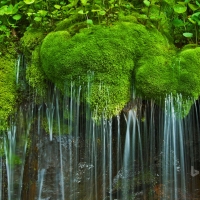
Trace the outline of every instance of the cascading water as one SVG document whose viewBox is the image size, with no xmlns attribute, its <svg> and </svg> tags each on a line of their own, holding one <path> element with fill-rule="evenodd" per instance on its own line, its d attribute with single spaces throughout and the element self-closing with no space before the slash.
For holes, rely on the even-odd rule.
<svg viewBox="0 0 200 200">
<path fill-rule="evenodd" d="M 94 119 L 95 111 L 90 110 L 89 106 L 83 99 L 83 94 L 89 95 L 90 86 L 76 86 L 72 82 L 63 95 L 56 87 L 49 88 L 48 99 L 39 105 L 28 103 L 21 106 L 15 116 L 11 118 L 10 127 L 3 135 L 4 150 L 0 158 L 0 200 L 40 200 L 44 199 L 67 200 L 109 200 L 153 199 L 188 200 L 200 197 L 199 193 L 200 185 L 198 171 L 200 167 L 200 154 L 199 103 L 195 102 L 188 116 L 182 119 L 179 114 L 182 113 L 181 94 L 175 98 L 169 95 L 165 100 L 165 107 L 159 107 L 152 101 L 142 101 L 138 99 L 133 100 L 129 110 L 125 108 L 123 113 L 111 119 L 106 119 L 103 112 L 99 120 Z"/>
</svg>

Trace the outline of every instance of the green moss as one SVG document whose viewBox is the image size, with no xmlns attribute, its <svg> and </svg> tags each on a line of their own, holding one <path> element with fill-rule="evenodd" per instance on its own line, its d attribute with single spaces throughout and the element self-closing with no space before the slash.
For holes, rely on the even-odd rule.
<svg viewBox="0 0 200 200">
<path fill-rule="evenodd" d="M 173 51 L 169 54 L 164 56 L 164 55 L 144 56 L 138 63 L 138 67 L 136 73 L 136 85 L 137 93 L 142 96 L 150 99 L 160 100 L 160 96 L 163 100 L 166 94 L 171 94 L 175 96 L 178 94 L 182 94 L 182 106 L 181 115 L 182 117 L 187 115 L 193 102 L 192 100 L 187 99 L 191 97 L 197 99 L 200 93 L 200 69 L 199 71 L 200 61 L 199 59 L 200 55 L 200 48 L 196 48 L 194 49 L 188 49 L 181 51 L 178 55 L 173 53 Z M 177 107 L 178 105 L 174 105 Z"/>
<path fill-rule="evenodd" d="M 13 112 L 16 99 L 16 91 L 15 72 L 15 65 L 16 59 L 14 55 L 9 53 L 6 54 L 1 56 L 0 57 L 0 103 L 0 130 L 6 129 L 7 125 L 7 120 L 8 118 Z M 7 52 L 10 52 L 9 47 L 8 49 L 7 47 Z M 13 48 L 12 45 L 10 48 Z"/>
<path fill-rule="evenodd" d="M 191 97 L 195 97 L 193 98 L 197 99 L 200 93 L 200 68 L 199 70 L 200 62 L 200 47 L 193 49 L 188 49 L 181 52 L 180 53 L 176 60 L 176 64 L 179 70 L 178 86 L 177 91 L 179 93 L 180 93 L 186 98 Z"/>
<path fill-rule="evenodd" d="M 22 50 L 22 51 L 28 60 L 28 58 L 32 55 L 32 51 L 36 48 L 35 47 L 39 45 L 45 36 L 44 31 L 39 29 L 28 29 L 24 34 L 22 38 L 20 39 Z"/>
<path fill-rule="evenodd" d="M 62 126 L 59 126 L 59 123 L 54 119 L 52 123 L 53 123 L 52 130 L 52 134 L 56 135 L 63 134 L 69 134 L 69 129 L 70 129 L 68 125 L 65 123 L 62 124 Z M 44 129 L 46 133 L 50 134 L 48 121 L 46 117 L 44 117 L 42 121 L 42 126 Z"/>
<path fill-rule="evenodd" d="M 163 53 L 163 55 L 157 55 L 157 54 L 149 56 L 147 55 L 138 62 L 138 67 L 136 71 L 135 82 L 136 87 L 137 95 L 144 97 L 148 99 L 160 100 L 160 98 L 165 98 L 166 94 L 170 94 L 171 93 L 175 95 L 178 84 L 177 75 L 177 67 L 173 65 L 172 61 L 173 59 L 172 60 L 173 52 L 172 55 L 167 54 L 166 56 L 162 51 L 160 54 L 162 54 Z"/>
<path fill-rule="evenodd" d="M 20 41 L 21 43 L 21 47 L 27 63 L 26 74 L 26 78 L 27 82 L 31 87 L 30 89 L 36 90 L 38 99 L 37 97 L 35 100 L 38 101 L 41 96 L 42 98 L 45 96 L 46 88 L 45 78 L 44 74 L 40 65 L 40 57 L 39 59 L 40 54 L 39 53 L 40 49 L 40 45 L 45 35 L 44 31 L 39 29 L 33 29 L 29 28 L 24 34 Z M 23 94 L 26 91 L 22 91 Z M 21 98 L 25 98 L 27 97 L 23 97 Z"/>
<path fill-rule="evenodd" d="M 26 72 L 26 79 L 30 86 L 36 90 L 38 95 L 44 97 L 46 92 L 46 88 L 47 88 L 45 81 L 45 76 L 40 65 L 40 61 L 39 57 L 40 51 L 40 46 L 37 46 L 32 53 L 31 62 L 30 61 L 30 66 L 27 67 Z"/>
<path fill-rule="evenodd" d="M 91 90 L 91 95 L 89 102 L 92 108 L 96 109 L 97 115 L 104 111 L 108 117 L 117 114 L 130 99 L 131 97 L 131 90 L 132 76 L 135 66 L 138 67 L 138 61 L 142 58 L 146 59 L 157 55 L 158 60 L 162 65 L 169 58 L 170 46 L 166 38 L 161 35 L 156 29 L 147 29 L 143 25 L 134 23 L 122 22 L 110 27 L 96 26 L 89 29 L 84 29 L 74 36 L 72 38 L 67 31 L 51 32 L 44 40 L 41 47 L 41 62 L 46 76 L 60 88 L 63 88 L 64 83 L 69 82 L 72 80 L 81 84 L 87 82 L 87 75 L 88 71 L 94 71 L 94 78 Z M 166 90 L 160 88 L 160 89 L 160 94 Z M 160 61 L 162 56 L 164 61 Z"/>
</svg>

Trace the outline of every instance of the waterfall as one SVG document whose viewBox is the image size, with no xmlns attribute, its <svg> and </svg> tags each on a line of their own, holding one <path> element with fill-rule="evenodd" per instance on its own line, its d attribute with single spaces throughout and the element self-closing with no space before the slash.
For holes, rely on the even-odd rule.
<svg viewBox="0 0 200 200">
<path fill-rule="evenodd" d="M 95 110 L 91 110 L 90 107 L 84 99 L 83 94 L 90 96 L 90 85 L 77 86 L 72 82 L 62 93 L 54 86 L 48 89 L 47 98 L 40 105 L 29 102 L 21 106 L 10 120 L 10 126 L 2 135 L 3 151 L 0 155 L 0 200 L 50 199 L 65 200 L 105 200 L 158 199 L 186 200 L 199 197 L 199 186 L 200 154 L 199 102 L 194 102 L 189 114 L 183 118 L 179 117 L 183 110 L 181 94 L 174 98 L 171 94 L 165 97 L 165 105 L 158 105 L 153 101 L 146 101 L 139 99 L 134 99 L 131 108 L 110 119 L 106 119 L 104 114 L 97 120 L 95 116 Z"/>
</svg>

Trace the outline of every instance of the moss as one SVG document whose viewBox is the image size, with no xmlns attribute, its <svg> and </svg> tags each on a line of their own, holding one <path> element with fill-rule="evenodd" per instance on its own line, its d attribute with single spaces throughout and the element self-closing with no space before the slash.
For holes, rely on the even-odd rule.
<svg viewBox="0 0 200 200">
<path fill-rule="evenodd" d="M 72 15 L 69 17 L 61 21 L 56 24 L 56 27 L 55 31 L 59 31 L 66 30 L 70 32 L 69 29 L 74 29 L 71 27 L 78 26 L 78 24 L 83 24 L 77 21 L 81 21 L 81 19 L 79 19 L 80 17 L 79 13 L 78 15 Z M 86 25 L 86 21 L 84 24 Z"/>
<path fill-rule="evenodd" d="M 87 82 L 87 75 L 88 71 L 93 71 L 95 75 L 92 85 L 91 92 L 91 97 L 89 101 L 93 109 L 96 109 L 97 115 L 104 111 L 108 117 L 117 114 L 131 98 L 131 88 L 132 76 L 135 66 L 138 67 L 138 61 L 142 58 L 146 59 L 153 56 L 158 55 L 164 59 L 163 63 L 169 58 L 168 54 L 170 50 L 170 46 L 166 38 L 162 36 L 159 32 L 154 29 L 146 29 L 146 27 L 140 24 L 124 22 L 120 22 L 111 27 L 95 26 L 89 29 L 83 29 L 72 38 L 67 31 L 51 32 L 44 40 L 41 47 L 41 60 L 42 66 L 46 75 L 52 82 L 56 83 L 59 88 L 62 88 L 65 82 L 69 82 L 72 80 L 81 84 Z M 160 94 L 165 91 L 162 88 Z M 101 83 L 104 87 L 99 87 Z"/>
<path fill-rule="evenodd" d="M 176 65 L 177 65 L 179 69 L 179 73 L 178 84 L 177 92 L 180 93 L 186 98 L 191 97 L 195 97 L 193 98 L 197 99 L 200 93 L 200 69 L 199 71 L 200 62 L 199 57 L 200 59 L 200 47 L 193 49 L 188 49 L 181 52 L 180 53 L 177 58 L 176 61 Z"/>
<path fill-rule="evenodd" d="M 24 34 L 20 41 L 23 54 L 25 55 L 27 66 L 25 74 L 26 76 L 26 85 L 27 83 L 31 86 L 29 89 L 32 93 L 32 89 L 37 91 L 37 97 L 39 97 L 34 100 L 39 101 L 40 96 L 41 97 L 43 98 L 45 94 L 47 86 L 45 82 L 45 78 L 44 74 L 40 65 L 39 50 L 40 52 L 40 45 L 45 35 L 44 31 L 40 29 L 37 29 L 29 28 Z M 22 90 L 21 93 L 25 94 L 27 91 Z M 26 96 L 21 95 L 22 97 L 20 98 L 26 98 Z"/>
<path fill-rule="evenodd" d="M 0 56 L 0 102 L 0 130 L 6 129 L 7 125 L 7 120 L 10 114 L 11 115 L 13 112 L 16 99 L 16 94 L 15 69 L 15 65 L 16 59 L 14 54 L 10 54 L 9 52 L 13 52 L 9 50 L 11 48 L 12 50 L 13 46 L 7 48 L 7 54 Z"/>
<path fill-rule="evenodd" d="M 200 69 L 199 71 L 200 61 L 199 59 L 200 55 L 200 48 L 196 48 L 194 49 L 188 49 L 181 51 L 178 55 L 173 53 L 163 56 L 165 55 L 144 56 L 138 63 L 138 67 L 136 73 L 136 85 L 137 93 L 142 96 L 148 99 L 153 98 L 151 99 L 159 100 L 161 96 L 164 100 L 166 94 L 171 94 L 175 96 L 178 94 L 182 94 L 182 106 L 181 115 L 182 117 L 187 115 L 193 102 L 193 101 L 187 99 L 190 97 L 197 99 L 200 93 Z M 176 107 L 179 105 L 175 105 Z"/>
<path fill-rule="evenodd" d="M 45 34 L 43 30 L 37 29 L 31 29 L 31 28 L 27 30 L 24 34 L 22 38 L 20 39 L 22 51 L 28 60 L 28 58 L 32 55 L 32 51 L 36 48 L 35 47 L 39 45 L 45 36 Z"/>
<path fill-rule="evenodd" d="M 172 61 L 173 52 L 170 56 L 170 54 L 166 55 L 165 54 L 161 55 L 153 55 L 149 56 L 147 55 L 138 62 L 138 67 L 136 71 L 135 82 L 136 87 L 137 95 L 144 97 L 148 99 L 160 100 L 160 98 L 165 98 L 166 94 L 170 94 L 171 93 L 175 95 L 177 91 L 178 82 L 177 77 L 177 67 L 173 65 Z"/>
<path fill-rule="evenodd" d="M 59 127 L 59 123 L 54 119 L 52 123 L 53 123 L 52 128 L 52 134 L 54 135 L 65 134 L 69 134 L 69 129 L 70 129 L 68 125 L 65 123 L 63 123 L 63 125 Z M 43 127 L 46 133 L 50 134 L 48 121 L 46 117 L 43 117 L 42 123 L 42 127 Z"/>
<path fill-rule="evenodd" d="M 40 51 L 40 46 L 38 45 L 34 50 L 32 53 L 32 55 L 30 64 L 31 65 L 26 68 L 26 79 L 30 86 L 37 91 L 38 96 L 44 97 L 45 95 L 47 86 L 45 82 L 45 76 L 40 65 L 40 61 L 39 57 Z"/>
</svg>

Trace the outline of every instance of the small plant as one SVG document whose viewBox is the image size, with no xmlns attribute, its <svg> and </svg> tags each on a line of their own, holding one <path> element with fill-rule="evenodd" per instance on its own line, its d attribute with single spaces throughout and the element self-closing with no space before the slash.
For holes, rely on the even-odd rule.
<svg viewBox="0 0 200 200">
<path fill-rule="evenodd" d="M 172 22 L 176 29 L 180 30 L 180 31 L 185 38 L 187 38 L 189 44 L 190 43 L 194 43 L 197 45 L 198 45 L 199 35 L 200 17 L 200 1 L 186 0 L 182 2 L 179 2 L 173 6 L 173 7 L 175 14 L 174 20 Z"/>
</svg>

